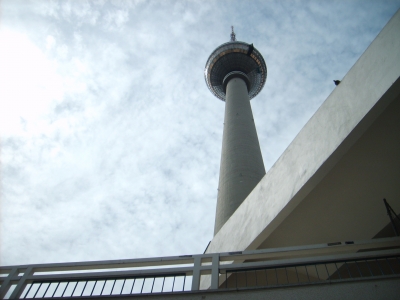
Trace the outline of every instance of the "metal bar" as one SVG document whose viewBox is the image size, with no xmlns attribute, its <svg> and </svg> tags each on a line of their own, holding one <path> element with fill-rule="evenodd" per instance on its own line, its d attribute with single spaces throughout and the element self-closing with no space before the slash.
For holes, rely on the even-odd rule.
<svg viewBox="0 0 400 300">
<path fill-rule="evenodd" d="M 309 283 L 310 281 L 310 279 L 307 267 L 307 266 L 306 264 L 305 268 L 308 280 Z"/>
<path fill-rule="evenodd" d="M 372 277 L 374 276 L 370 268 L 367 260 L 365 260 L 367 267 Z"/>
<path fill-rule="evenodd" d="M 103 294 L 104 288 L 106 284 L 107 280 L 105 280 L 102 288 L 100 294 L 101 296 Z"/>
<path fill-rule="evenodd" d="M 89 281 L 86 281 L 84 287 L 83 288 L 80 296 L 82 296 L 83 293 L 85 289 L 88 282 Z"/>
<path fill-rule="evenodd" d="M 27 292 L 24 296 L 23 298 L 25 299 L 28 294 L 30 291 L 30 290 L 32 287 L 34 283 L 31 283 L 29 288 Z"/>
<path fill-rule="evenodd" d="M 72 297 L 79 282 L 77 281 L 73 290 L 71 294 L 71 298 Z"/>
<path fill-rule="evenodd" d="M 115 279 L 111 289 L 110 295 L 112 295 L 114 287 L 115 287 L 116 279 Z M 121 290 L 122 292 L 122 289 Z"/>
<path fill-rule="evenodd" d="M 175 276 L 174 276 L 172 288 L 172 293 L 174 290 Z"/>
<path fill-rule="evenodd" d="M 135 277 L 131 288 L 130 294 L 132 294 L 135 283 L 136 279 Z"/>
<path fill-rule="evenodd" d="M 318 278 L 319 281 L 320 279 L 319 273 L 317 268 L 317 264 L 316 263 L 315 267 Z"/>
<path fill-rule="evenodd" d="M 353 278 L 349 269 L 347 265 L 346 260 L 344 263 L 349 274 L 349 277 L 352 278 Z"/>
<path fill-rule="evenodd" d="M 340 273 L 340 272 L 337 266 L 336 261 L 334 264 L 338 274 L 339 278 L 342 279 Z"/>
<path fill-rule="evenodd" d="M 326 263 L 324 264 L 327 272 L 328 278 L 327 279 L 331 280 L 330 277 L 329 271 L 328 271 Z"/>
<path fill-rule="evenodd" d="M 110 269 L 121 268 L 122 265 L 123 268 L 136 267 L 158 266 L 161 265 L 184 264 L 189 264 L 193 262 L 192 254 L 191 256 L 181 256 L 161 257 L 145 258 L 122 260 L 89 261 L 81 262 L 55 263 L 43 264 L 21 265 L 14 265 L 10 266 L 0 267 L 0 270 L 9 270 L 13 268 L 22 269 L 28 268 L 32 267 L 37 272 L 67 271 L 77 270 L 100 269 Z M 204 255 L 200 255 L 205 258 L 212 257 L 208 253 Z"/>
<path fill-rule="evenodd" d="M 381 274 L 384 275 L 383 271 L 379 263 L 378 259 L 376 259 L 376 262 L 380 271 L 381 271 Z"/>
<path fill-rule="evenodd" d="M 60 284 L 60 282 L 58 282 L 56 287 L 53 293 L 51 298 L 53 298 Z"/>
<path fill-rule="evenodd" d="M 295 267 L 296 275 L 298 280 L 298 284 L 300 282 L 298 274 L 297 268 L 295 265 L 294 269 Z"/>
<path fill-rule="evenodd" d="M 237 274 L 237 272 L 235 272 L 236 286 L 237 289 L 238 287 Z"/>
<path fill-rule="evenodd" d="M 185 289 L 185 285 L 186 275 L 184 277 L 183 283 L 183 287 L 182 291 L 186 290 Z"/>
<path fill-rule="evenodd" d="M 120 294 L 121 295 L 126 281 L 126 280 L 125 278 L 121 289 Z"/>
<path fill-rule="evenodd" d="M 28 266 L 24 271 L 24 275 L 20 278 L 17 284 L 17 285 L 11 294 L 9 298 L 12 299 L 16 299 L 20 297 L 24 290 L 26 285 L 26 281 L 29 276 L 33 273 L 33 268 L 32 266 Z M 18 268 L 21 269 L 23 268 Z"/>
<path fill-rule="evenodd" d="M 213 254 L 212 258 L 211 273 L 211 284 L 210 288 L 213 289 L 218 289 L 219 283 L 219 254 Z"/>
<path fill-rule="evenodd" d="M 140 293 L 142 294 L 143 289 L 145 281 L 145 278 L 143 278 L 143 284 L 142 282 L 141 292 Z"/>
<path fill-rule="evenodd" d="M 50 281 L 43 295 L 43 299 L 45 297 L 49 288 L 51 284 L 51 283 Z"/>
<path fill-rule="evenodd" d="M 69 284 L 69 283 L 68 281 L 61 296 L 62 298 L 64 294 Z"/>
<path fill-rule="evenodd" d="M 97 283 L 97 280 L 96 280 L 94 285 L 93 286 L 92 290 L 90 294 L 91 297 L 92 295 L 94 290 Z"/>
<path fill-rule="evenodd" d="M 390 269 L 391 269 L 392 273 L 395 274 L 395 273 L 390 264 L 387 258 L 386 259 L 386 260 Z"/>
<path fill-rule="evenodd" d="M 89 280 L 100 280 L 108 278 L 118 279 L 122 279 L 130 277 L 147 277 L 169 275 L 185 274 L 194 272 L 192 267 L 176 267 L 172 268 L 148 269 L 121 271 L 99 272 L 71 273 L 61 274 L 53 274 L 33 275 L 29 275 L 24 279 L 37 282 L 40 281 L 53 281 L 57 280 L 64 281 Z M 203 266 L 198 269 L 200 272 L 202 269 L 207 270 L 211 268 L 208 266 Z"/>
<path fill-rule="evenodd" d="M 192 284 L 192 291 L 196 291 L 199 290 L 200 282 L 200 273 L 201 261 L 201 257 L 199 256 L 195 256 L 194 259 L 193 271 Z"/>
<path fill-rule="evenodd" d="M 367 251 L 358 253 L 340 254 L 327 256 L 309 257 L 288 259 L 274 260 L 270 260 L 254 262 L 249 262 L 245 264 L 241 263 L 225 265 L 219 265 L 220 270 L 225 270 L 229 269 L 234 270 L 247 269 L 247 270 L 255 268 L 260 269 L 266 267 L 287 267 L 296 265 L 333 263 L 345 260 L 358 260 L 389 256 L 390 255 L 397 255 L 400 251 L 397 249 L 392 249 L 388 250 L 383 250 L 367 252 Z M 203 268 L 207 270 L 207 267 Z"/>
<path fill-rule="evenodd" d="M 263 249 L 259 250 L 243 251 L 239 258 L 247 260 L 248 259 L 255 259 L 260 257 L 260 255 L 265 255 L 261 257 L 273 258 L 270 255 L 266 256 L 268 254 L 280 254 L 278 253 L 286 254 L 289 252 L 299 252 L 303 251 L 306 253 L 310 253 L 310 250 L 316 251 L 319 250 L 330 253 L 331 252 L 337 252 L 337 249 L 354 249 L 358 250 L 364 248 L 382 248 L 383 244 L 398 245 L 400 242 L 400 237 L 391 237 L 387 238 L 359 241 L 355 241 L 351 244 L 347 244 L 344 242 L 339 245 L 333 247 L 326 244 L 322 244 L 301 246 L 278 248 Z M 220 253 L 220 260 L 225 261 L 234 260 L 238 258 L 238 255 L 231 255 L 228 253 Z"/>
<path fill-rule="evenodd" d="M 163 292 L 163 289 L 165 280 L 165 276 L 164 275 L 163 280 L 161 292 Z"/>
<path fill-rule="evenodd" d="M 40 283 L 39 286 L 34 295 L 32 298 L 35 298 L 42 285 L 42 283 Z"/>
<path fill-rule="evenodd" d="M 35 272 L 65 271 L 78 270 L 101 269 L 121 268 L 122 265 L 125 268 L 131 267 L 154 266 L 177 264 L 193 263 L 193 256 L 175 256 L 173 257 L 160 257 L 141 259 L 117 260 L 86 262 L 59 263 L 53 264 L 19 265 L 15 266 L 0 267 L 0 270 L 8 270 L 14 267 L 21 269 L 31 267 L 35 269 Z M 332 247 L 328 247 L 327 244 L 321 244 L 301 246 L 278 248 L 263 249 L 259 250 L 243 251 L 239 258 L 243 258 L 249 255 L 257 256 L 258 255 L 265 255 L 277 253 L 281 253 L 285 254 L 292 251 L 297 253 L 300 251 L 305 251 L 310 252 L 310 250 L 332 251 L 332 249 L 342 249 L 343 247 L 347 249 L 369 248 L 373 247 L 382 248 L 383 244 L 399 245 L 400 237 L 391 237 L 389 238 L 385 238 L 370 240 L 358 241 L 354 241 L 354 244 L 348 245 L 344 243 L 340 245 Z M 223 260 L 234 260 L 238 258 L 238 255 L 231 255 L 228 253 L 221 253 L 220 255 Z M 202 258 L 209 258 L 213 256 L 209 254 L 202 255 L 198 255 Z"/>
<path fill-rule="evenodd" d="M 362 273 L 360 269 L 356 260 L 354 262 L 360 274 L 360 277 L 363 277 Z"/>
<path fill-rule="evenodd" d="M 150 293 L 154 292 L 153 291 L 154 284 L 155 280 L 155 276 L 153 279 L 152 287 Z"/>
<path fill-rule="evenodd" d="M 8 274 L 8 275 L 2 283 L 0 289 L 0 299 L 2 299 L 7 293 L 11 287 L 12 286 L 11 282 L 11 278 L 18 274 L 18 268 L 14 267 L 15 268 L 12 268 Z"/>
</svg>

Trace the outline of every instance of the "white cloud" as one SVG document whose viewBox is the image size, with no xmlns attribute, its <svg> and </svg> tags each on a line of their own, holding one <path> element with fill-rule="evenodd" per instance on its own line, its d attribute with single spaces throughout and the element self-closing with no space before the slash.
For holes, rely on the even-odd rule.
<svg viewBox="0 0 400 300">
<path fill-rule="evenodd" d="M 53 49 L 54 45 L 55 47 L 56 42 L 55 38 L 53 36 L 49 35 L 46 38 L 46 49 L 49 50 Z"/>
<path fill-rule="evenodd" d="M 106 14 L 104 19 L 105 23 L 105 27 L 109 30 L 116 30 L 121 28 L 129 19 L 129 15 L 128 11 L 120 10 L 114 10 L 116 11 L 111 11 Z"/>
<path fill-rule="evenodd" d="M 62 81 L 56 72 L 56 65 L 45 57 L 44 53 L 33 44 L 29 40 L 27 36 L 4 28 L 0 33 L 0 43 L 2 46 L 0 49 L 0 90 L 2 99 L 0 103 L 0 126 L 3 135 L 7 136 L 15 134 L 19 135 L 28 133 L 34 134 L 44 130 L 42 122 L 40 118 L 45 114 L 49 113 L 50 105 L 53 101 L 58 101 L 62 99 L 63 95 Z"/>
</svg>

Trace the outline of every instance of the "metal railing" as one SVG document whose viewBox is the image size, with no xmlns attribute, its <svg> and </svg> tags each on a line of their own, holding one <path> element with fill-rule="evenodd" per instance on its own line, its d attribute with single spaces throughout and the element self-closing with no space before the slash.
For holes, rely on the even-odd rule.
<svg viewBox="0 0 400 300">
<path fill-rule="evenodd" d="M 186 285 L 186 274 L 176 274 L 174 275 L 142 277 L 129 277 L 122 279 L 115 279 L 109 278 L 97 280 L 98 279 L 86 280 L 62 281 L 34 282 L 26 287 L 20 298 L 24 299 L 39 298 L 77 297 L 89 297 L 111 295 L 128 295 L 156 293 L 189 291 L 190 287 Z"/>
<path fill-rule="evenodd" d="M 64 298 L 138 295 L 143 294 L 195 292 L 203 289 L 243 289 L 260 287 L 267 288 L 282 286 L 313 284 L 367 279 L 400 277 L 400 237 L 394 237 L 367 241 L 347 242 L 236 252 L 139 259 L 68 263 L 25 265 L 0 267 L 0 299 Z"/>
<path fill-rule="evenodd" d="M 335 259 L 319 263 L 300 263 L 289 264 L 285 266 L 234 270 L 226 270 L 225 274 L 224 283 L 220 288 L 231 289 L 237 289 L 253 287 L 273 287 L 293 285 L 301 285 L 332 282 L 337 282 L 345 280 L 351 280 L 370 279 L 373 277 L 387 277 L 400 276 L 400 254 L 387 253 L 381 256 L 374 252 L 374 254 L 369 253 L 368 258 L 346 259 Z"/>
</svg>

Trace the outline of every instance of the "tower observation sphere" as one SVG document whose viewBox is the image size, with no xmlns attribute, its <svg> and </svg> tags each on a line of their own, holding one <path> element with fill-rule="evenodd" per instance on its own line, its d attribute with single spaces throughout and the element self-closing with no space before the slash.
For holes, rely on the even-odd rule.
<svg viewBox="0 0 400 300">
<path fill-rule="evenodd" d="M 211 93 L 226 103 L 225 108 L 223 139 L 219 181 L 214 236 L 251 192 L 266 173 L 251 108 L 250 99 L 254 98 L 262 89 L 265 84 L 267 73 L 266 64 L 261 54 L 252 44 L 236 41 L 236 37 L 232 27 L 231 41 L 223 44 L 216 48 L 207 60 L 204 73 L 206 83 Z"/>
</svg>

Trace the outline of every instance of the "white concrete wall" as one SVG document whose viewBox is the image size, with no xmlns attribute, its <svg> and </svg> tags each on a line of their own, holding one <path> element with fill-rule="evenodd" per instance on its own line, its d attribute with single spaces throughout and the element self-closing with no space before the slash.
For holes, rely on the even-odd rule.
<svg viewBox="0 0 400 300">
<path fill-rule="evenodd" d="M 257 248 L 323 178 L 400 92 L 400 11 L 398 11 L 376 38 L 314 115 L 304 127 L 278 160 L 246 199 L 216 235 L 207 249 L 207 253 L 243 250 Z"/>
</svg>

